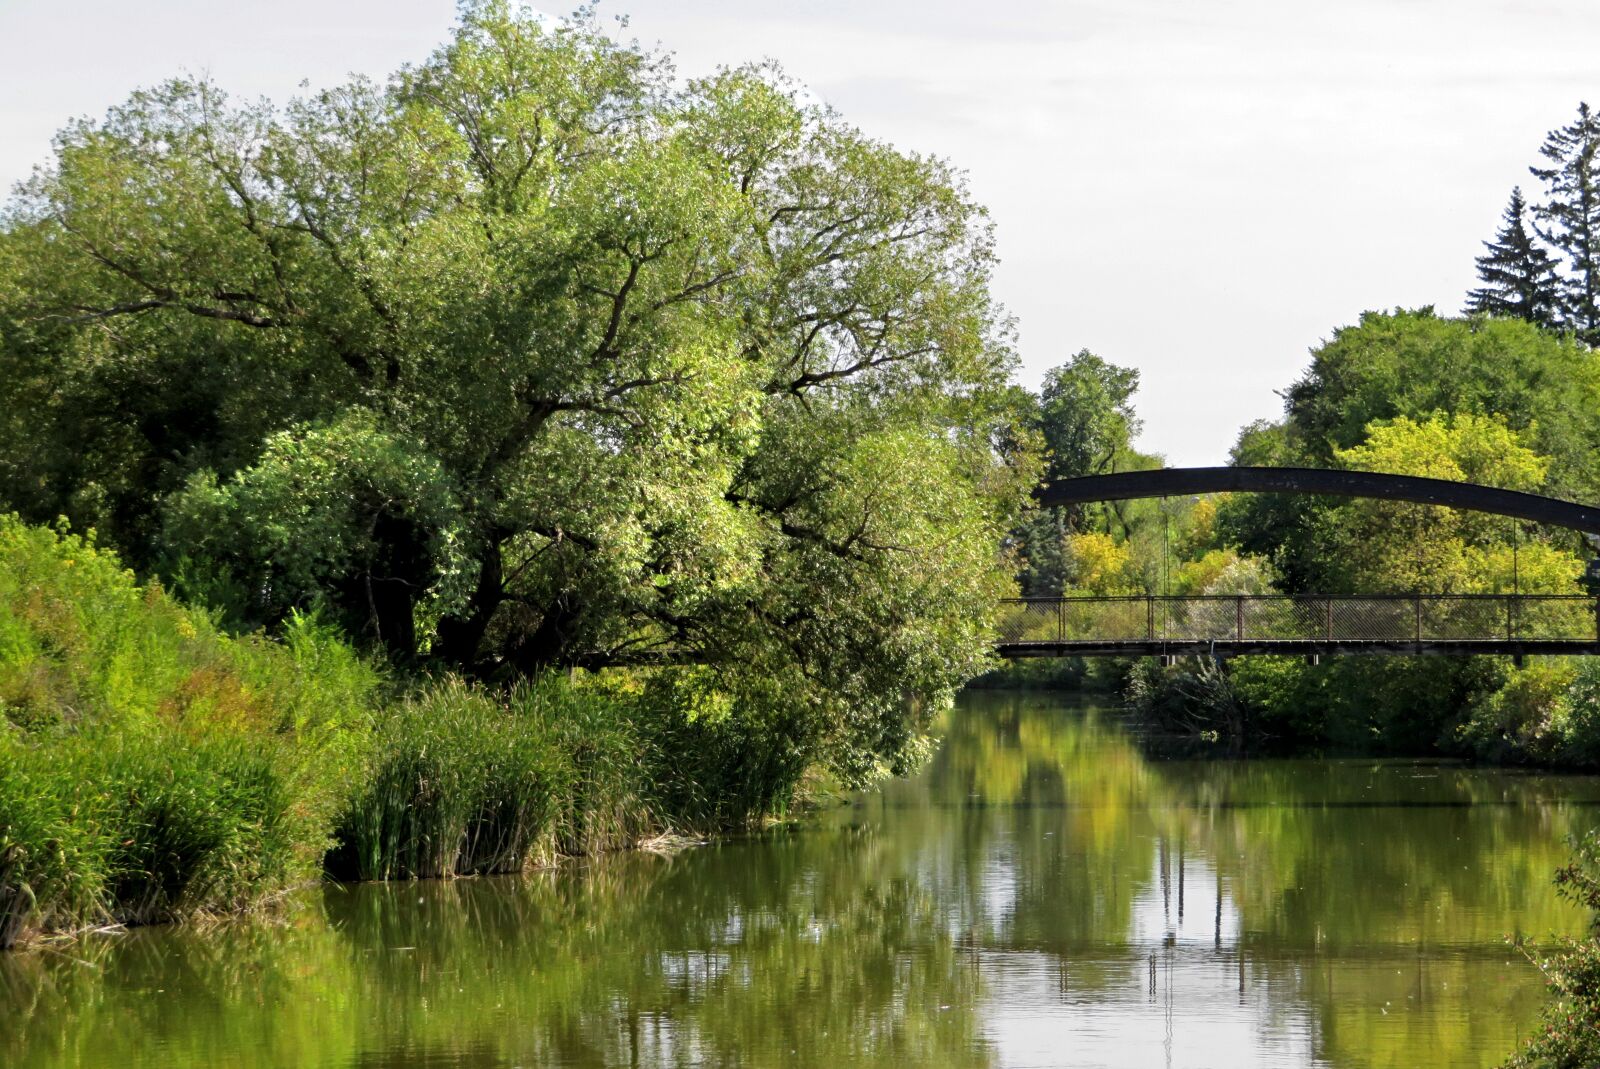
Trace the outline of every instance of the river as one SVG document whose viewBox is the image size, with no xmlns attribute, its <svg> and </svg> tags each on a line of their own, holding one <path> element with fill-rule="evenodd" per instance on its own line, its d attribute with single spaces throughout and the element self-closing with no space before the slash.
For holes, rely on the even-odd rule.
<svg viewBox="0 0 1600 1069">
<path fill-rule="evenodd" d="M 1584 917 L 1555 899 L 1550 874 L 1566 858 L 1565 836 L 1600 822 L 1600 778 L 1530 774 L 1433 763 L 1347 760 L 1153 760 L 1116 713 L 1049 696 L 969 692 L 946 724 L 946 740 L 926 770 L 787 830 L 668 854 L 630 853 L 519 878 L 315 888 L 255 918 L 101 935 L 54 949 L 0 955 L 0 1066 L 471 1069 L 556 1066 L 1152 1066 L 1474 1067 L 1496 1065 L 1533 1024 L 1544 992 L 1538 975 L 1504 937 L 1580 931 Z"/>
</svg>

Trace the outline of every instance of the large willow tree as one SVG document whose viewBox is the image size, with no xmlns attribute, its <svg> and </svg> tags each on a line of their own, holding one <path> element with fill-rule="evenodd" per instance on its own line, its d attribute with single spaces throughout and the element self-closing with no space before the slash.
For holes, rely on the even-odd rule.
<svg viewBox="0 0 1600 1069">
<path fill-rule="evenodd" d="M 744 689 L 765 687 L 884 757 L 906 740 L 905 709 L 948 691 L 979 665 L 996 582 L 996 548 L 1028 475 L 1002 454 L 1008 328 L 987 292 L 992 240 L 984 216 L 949 166 L 871 141 L 763 66 L 681 84 L 662 57 L 611 39 L 588 16 L 557 24 L 488 0 L 467 5 L 450 41 L 382 86 L 361 81 L 278 108 L 236 104 L 206 82 L 173 81 L 59 134 L 54 161 L 20 189 L 0 229 L 0 491 L 25 514 L 95 526 L 140 566 L 234 603 L 251 624 L 317 601 L 400 660 L 426 659 L 485 678 L 512 678 L 544 666 L 619 664 L 663 648 L 690 652 Z"/>
</svg>

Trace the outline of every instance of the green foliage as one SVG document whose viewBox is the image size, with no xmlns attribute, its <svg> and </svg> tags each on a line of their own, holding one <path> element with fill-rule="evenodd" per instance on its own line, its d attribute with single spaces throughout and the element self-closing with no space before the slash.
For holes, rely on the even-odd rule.
<svg viewBox="0 0 1600 1069">
<path fill-rule="evenodd" d="M 1506 1061 L 1507 1069 L 1575 1069 L 1600 1064 L 1600 834 L 1592 832 L 1574 843 L 1574 859 L 1555 874 L 1558 895 L 1591 914 L 1590 933 L 1583 939 L 1562 938 L 1553 952 L 1524 949 L 1543 973 L 1553 998 L 1542 1011 L 1541 1028 L 1516 1055 Z"/>
<path fill-rule="evenodd" d="M 170 500 L 164 530 L 171 557 L 207 561 L 223 575 L 259 594 L 251 616 L 277 621 L 329 591 L 339 592 L 332 600 L 347 610 L 344 623 L 350 630 L 377 623 L 372 613 L 348 614 L 349 605 L 364 599 L 342 590 L 356 575 L 383 589 L 398 583 L 421 593 L 413 613 L 433 620 L 462 608 L 477 576 L 477 565 L 464 551 L 465 528 L 459 496 L 435 459 L 381 429 L 371 413 L 353 408 L 331 426 L 309 426 L 270 437 L 259 462 L 223 486 L 212 472 L 195 473 L 182 492 Z M 415 634 L 407 634 L 399 644 L 414 648 Z M 399 625 L 414 629 L 412 618 L 399 616 Z"/>
<path fill-rule="evenodd" d="M 1209 742 L 1225 741 L 1231 749 L 1237 750 L 1244 743 L 1249 711 L 1222 666 L 1208 658 L 1195 658 L 1164 666 L 1148 657 L 1135 663 L 1129 674 L 1124 693 L 1130 707 L 1146 721 L 1163 731 L 1195 736 Z"/>
<path fill-rule="evenodd" d="M 1425 658 L 1341 657 L 1310 665 L 1298 658 L 1250 657 L 1229 661 L 1225 670 L 1206 658 L 1181 660 L 1167 669 L 1145 660 L 1134 671 L 1124 692 L 1133 710 L 1167 730 L 1210 737 L 1231 746 L 1292 752 L 1313 751 L 1406 755 L 1472 752 L 1466 709 L 1479 696 L 1495 693 L 1508 677 L 1507 665 L 1495 658 Z"/>
<path fill-rule="evenodd" d="M 1054 690 L 1074 692 L 1079 691 L 1114 690 L 1117 684 L 1116 674 L 1121 665 L 1107 665 L 1106 660 L 1071 657 L 1042 657 L 1010 660 L 967 683 L 967 690 Z"/>
<path fill-rule="evenodd" d="M 0 851 L 11 864 L 0 899 L 9 899 L 15 914 L 0 921 L 13 938 L 30 925 L 64 929 L 97 922 L 144 923 L 170 919 L 196 910 L 238 909 L 318 874 L 324 845 L 322 817 L 292 754 L 261 739 L 214 728 L 201 732 L 152 725 L 141 731 L 99 729 L 60 738 L 11 738 L 6 743 L 6 796 L 0 809 Z"/>
<path fill-rule="evenodd" d="M 1046 372 L 1038 401 L 1039 427 L 1049 451 L 1047 478 L 1059 479 L 1111 470 L 1116 461 L 1127 456 L 1141 425 L 1130 400 L 1138 388 L 1139 371 L 1114 365 L 1084 349 L 1063 364 Z"/>
<path fill-rule="evenodd" d="M 1422 421 L 1437 413 L 1499 417 L 1511 430 L 1527 436 L 1526 446 L 1551 459 L 1549 478 L 1541 489 L 1554 495 L 1581 499 L 1600 496 L 1600 474 L 1591 460 L 1600 442 L 1600 362 L 1583 344 L 1550 335 L 1520 321 L 1443 318 L 1428 310 L 1364 313 L 1358 325 L 1339 328 L 1331 339 L 1313 352 L 1311 366 L 1286 394 L 1287 431 L 1293 457 L 1280 462 L 1331 467 L 1337 450 L 1355 447 L 1365 439 L 1372 424 L 1403 416 Z"/>
<path fill-rule="evenodd" d="M 1138 385 L 1138 371 L 1112 364 L 1084 349 L 1063 364 L 1046 372 L 1039 395 L 1027 394 L 1022 421 L 1045 454 L 1044 478 L 1056 480 L 1113 470 L 1126 470 L 1153 466 L 1159 459 L 1138 453 L 1131 444 L 1141 425 L 1131 402 Z M 1027 596 L 1054 596 L 1077 582 L 1075 575 L 1083 570 L 1081 547 L 1073 547 L 1075 537 L 1115 532 L 1124 539 L 1129 532 L 1125 514 L 1106 506 L 1080 506 L 1025 510 L 1012 529 L 1010 541 L 1016 552 L 1020 585 Z"/>
<path fill-rule="evenodd" d="M 1516 577 L 1511 576 L 1510 537 L 1518 537 L 1501 518 L 1428 506 L 1359 500 L 1323 510 L 1318 540 L 1330 555 L 1328 569 L 1338 569 L 1343 584 L 1336 592 L 1498 592 L 1515 588 L 1529 593 L 1576 593 L 1582 562 L 1572 553 L 1537 541 L 1529 545 L 1524 569 L 1519 546 Z M 1433 415 L 1421 422 L 1404 416 L 1372 424 L 1362 444 L 1334 452 L 1338 466 L 1535 491 L 1545 483 L 1550 460 L 1537 454 L 1499 418 L 1462 413 L 1454 416 Z"/>
<path fill-rule="evenodd" d="M 381 681 L 375 671 L 311 616 L 296 616 L 287 622 L 282 644 L 251 636 L 236 639 L 220 633 L 206 614 L 178 605 L 155 584 L 140 587 L 114 554 L 95 545 L 91 538 L 27 526 L 12 516 L 0 516 L 0 709 L 11 722 L 29 730 L 88 728 L 98 724 L 154 721 L 195 728 L 218 725 L 266 734 L 289 732 L 319 740 L 360 723 Z"/>
<path fill-rule="evenodd" d="M 1510 319 L 1446 319 L 1424 311 L 1367 314 L 1314 352 L 1311 367 L 1286 395 L 1286 419 L 1245 428 L 1232 455 L 1236 464 L 1355 468 L 1470 482 L 1580 499 L 1595 496 L 1600 469 L 1593 460 L 1600 433 L 1600 362 L 1588 348 Z M 1315 667 L 1293 660 L 1240 660 L 1233 669 L 1232 688 L 1251 710 L 1260 739 L 1362 752 L 1458 753 L 1500 761 L 1534 761 L 1593 766 L 1597 746 L 1581 684 L 1567 667 L 1537 664 L 1521 671 L 1487 659 L 1423 661 L 1337 659 Z M 1502 518 L 1405 503 L 1321 500 L 1264 495 L 1226 498 L 1218 509 L 1217 540 L 1272 562 L 1279 586 L 1289 592 L 1321 595 L 1389 593 L 1577 593 L 1586 552 L 1569 532 L 1532 531 Z"/>
<path fill-rule="evenodd" d="M 701 832 L 748 826 L 787 808 L 821 752 L 858 779 L 880 773 L 884 752 L 910 762 L 926 752 L 926 726 L 937 711 L 872 705 L 829 714 L 862 718 L 836 723 L 833 737 L 815 737 L 829 722 L 776 682 L 756 687 L 745 674 L 708 668 L 654 671 L 638 679 L 612 672 L 575 681 L 554 672 L 503 690 L 446 678 L 405 697 L 392 696 L 373 666 L 316 617 L 292 613 L 277 639 L 223 636 L 205 613 L 179 606 L 156 586 L 139 587 L 113 554 L 85 539 L 0 520 L 0 947 L 35 930 L 69 929 L 103 922 L 148 923 L 203 910 L 238 909 L 327 871 L 341 878 L 383 879 L 520 871 L 530 861 L 617 848 L 665 831 Z M 918 725 L 914 738 L 859 736 L 906 729 Z"/>
<path fill-rule="evenodd" d="M 1236 747 L 1293 753 L 1306 751 L 1417 756 L 1440 754 L 1473 758 L 1499 764 L 1528 764 L 1589 769 L 1600 767 L 1600 666 L 1587 658 L 1542 658 L 1518 669 L 1499 658 L 1332 658 L 1314 666 L 1289 657 L 1247 657 L 1229 661 L 1225 671 L 1205 659 L 1184 660 L 1165 669 L 1148 660 L 1137 662 L 1123 690 L 1131 709 L 1164 730 L 1210 738 Z"/>
<path fill-rule="evenodd" d="M 329 869 L 336 877 L 366 879 L 414 878 L 519 871 L 530 861 L 616 849 L 665 830 L 697 832 L 743 827 L 787 808 L 805 765 L 804 751 L 782 722 L 772 723 L 765 717 L 776 705 L 748 694 L 732 700 L 705 669 L 655 672 L 643 682 L 603 677 L 576 684 L 553 674 L 519 685 L 503 695 L 452 679 L 430 686 L 380 717 L 361 788 L 338 818 Z"/>
<path fill-rule="evenodd" d="M 635 715 L 653 760 L 647 790 L 655 808 L 675 827 L 690 831 L 744 828 L 769 815 L 786 813 L 807 769 L 806 712 L 781 696 L 773 685 L 764 693 L 726 692 L 715 673 L 692 667 L 652 674 L 638 699 L 640 711 Z M 926 744 L 920 739 L 902 751 L 920 756 Z M 852 767 L 848 760 L 835 763 L 835 770 Z"/>
<path fill-rule="evenodd" d="M 1511 674 L 1500 688 L 1475 696 L 1458 736 L 1480 757 L 1498 762 L 1531 761 L 1549 764 L 1562 760 L 1571 714 L 1570 691 L 1576 677 L 1572 664 L 1558 662 L 1538 662 Z"/>
<path fill-rule="evenodd" d="M 1313 354 L 1312 368 L 1288 391 L 1284 423 L 1247 428 L 1233 454 L 1236 463 L 1322 467 L 1343 466 L 1474 481 L 1580 500 L 1600 495 L 1600 468 L 1592 460 L 1600 441 L 1600 363 L 1588 349 L 1518 321 L 1446 319 L 1425 312 L 1366 313 L 1358 326 L 1343 328 Z M 1564 532 L 1521 533 L 1508 521 L 1412 505 L 1260 495 L 1232 498 L 1222 507 L 1217 527 L 1222 540 L 1271 560 L 1288 591 L 1312 594 L 1363 593 L 1379 590 L 1490 590 L 1510 588 L 1513 539 L 1530 566 L 1524 590 L 1570 590 L 1577 563 L 1575 538 Z"/>
<path fill-rule="evenodd" d="M 162 573 L 248 629 L 323 604 L 331 621 L 396 659 L 504 683 L 556 666 L 626 665 L 661 647 L 774 678 L 824 720 L 805 736 L 864 750 L 919 735 L 874 695 L 910 693 L 933 705 L 981 665 L 995 583 L 994 550 L 1027 492 L 1034 462 L 1012 448 L 1009 323 L 988 295 L 993 236 L 954 167 L 870 140 L 768 66 L 739 67 L 682 83 L 663 57 L 611 37 L 592 11 L 552 24 L 502 0 L 473 0 L 444 45 L 382 86 L 360 81 L 276 108 L 232 102 L 213 84 L 175 79 L 60 132 L 54 160 L 20 191 L 0 225 L 0 497 L 38 523 L 62 514 L 99 529 L 140 571 Z M 865 763 L 893 766 L 906 756 L 882 751 Z"/>
</svg>

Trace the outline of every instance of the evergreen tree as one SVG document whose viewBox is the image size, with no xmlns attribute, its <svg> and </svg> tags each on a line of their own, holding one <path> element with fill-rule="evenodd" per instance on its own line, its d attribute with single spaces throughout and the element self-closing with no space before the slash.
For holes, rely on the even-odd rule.
<svg viewBox="0 0 1600 1069">
<path fill-rule="evenodd" d="M 1478 273 L 1484 285 L 1469 292 L 1466 313 L 1516 318 L 1547 328 L 1557 326 L 1560 306 L 1560 283 L 1552 257 L 1536 240 L 1526 223 L 1527 207 L 1520 188 L 1514 188 L 1504 216 L 1504 224 L 1492 241 L 1484 243 L 1487 253 L 1476 258 Z"/>
<path fill-rule="evenodd" d="M 1597 186 L 1596 154 L 1600 147 L 1600 117 L 1591 112 L 1586 103 L 1579 104 L 1577 121 L 1550 132 L 1540 150 L 1550 166 L 1529 168 L 1545 184 L 1546 202 L 1534 210 L 1542 225 L 1537 227 L 1538 233 L 1565 256 L 1569 270 L 1563 289 L 1563 323 L 1590 345 L 1600 343 L 1600 190 Z"/>
</svg>

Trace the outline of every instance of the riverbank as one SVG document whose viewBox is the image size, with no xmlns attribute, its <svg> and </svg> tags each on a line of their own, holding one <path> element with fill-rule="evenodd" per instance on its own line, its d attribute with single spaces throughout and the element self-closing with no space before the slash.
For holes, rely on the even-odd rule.
<svg viewBox="0 0 1600 1069">
<path fill-rule="evenodd" d="M 205 612 L 177 603 L 156 585 L 139 585 L 114 556 L 83 538 L 0 518 L 0 948 L 44 935 L 242 910 L 327 876 L 343 880 L 402 879 L 513 872 L 550 860 L 625 847 L 666 834 L 741 828 L 787 808 L 804 767 L 786 726 L 711 708 L 704 686 L 685 672 L 599 678 L 549 675 L 502 692 L 450 678 L 402 680 L 361 657 L 313 617 L 291 616 L 279 638 L 225 635 Z"/>
<path fill-rule="evenodd" d="M 1229 752 L 1285 755 L 1319 753 L 1377 756 L 1452 757 L 1488 764 L 1588 771 L 1600 769 L 1600 663 L 1591 658 L 1541 657 L 1519 667 L 1504 657 L 1416 658 L 1390 657 L 1341 657 L 1314 664 L 1290 657 L 1253 657 L 1220 664 L 1204 658 L 1181 659 L 1166 668 L 1151 661 L 1134 662 L 1128 669 L 1122 697 L 1136 714 L 1160 730 L 1207 740 Z"/>
</svg>

